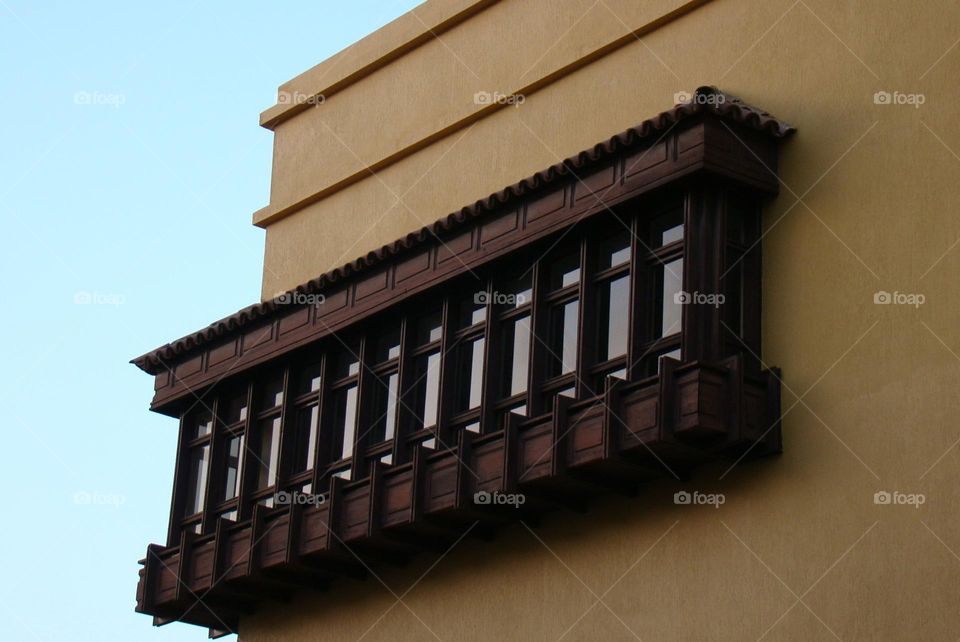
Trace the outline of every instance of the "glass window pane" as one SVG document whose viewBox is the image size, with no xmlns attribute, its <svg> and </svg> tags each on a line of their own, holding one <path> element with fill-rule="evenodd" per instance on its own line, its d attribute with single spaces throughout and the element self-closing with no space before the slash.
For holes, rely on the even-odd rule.
<svg viewBox="0 0 960 642">
<path fill-rule="evenodd" d="M 678 259 L 665 264 L 660 270 L 662 283 L 661 296 L 662 313 L 661 318 L 661 336 L 667 336 L 681 332 L 682 314 L 682 305 L 681 297 L 683 278 L 683 259 Z"/>
<path fill-rule="evenodd" d="M 442 312 L 438 310 L 421 317 L 416 324 L 416 345 L 421 346 L 441 340 L 442 332 Z"/>
<path fill-rule="evenodd" d="M 440 357 L 439 352 L 422 356 L 417 360 L 416 371 L 416 378 L 415 429 L 433 427 L 437 422 L 438 399 L 439 393 Z"/>
<path fill-rule="evenodd" d="M 503 305 L 509 308 L 517 308 L 532 303 L 532 272 L 528 271 L 526 274 L 522 275 L 516 279 L 505 284 L 501 290 L 497 292 L 498 296 L 494 300 L 495 304 Z"/>
<path fill-rule="evenodd" d="M 457 327 L 461 329 L 473 326 L 484 322 L 486 318 L 486 312 L 489 295 L 487 291 L 479 288 L 470 298 L 461 301 L 458 306 L 458 322 Z"/>
<path fill-rule="evenodd" d="M 380 379 L 375 382 L 373 411 L 372 412 L 373 426 L 370 432 L 370 443 L 374 444 L 392 439 L 395 431 L 396 413 L 399 378 L 397 372 L 388 374 L 385 379 Z"/>
<path fill-rule="evenodd" d="M 247 393 L 243 392 L 226 399 L 223 404 L 223 423 L 231 425 L 237 423 L 246 419 L 247 413 Z"/>
<path fill-rule="evenodd" d="M 651 225 L 652 236 L 651 241 L 654 247 L 664 246 L 676 241 L 682 240 L 684 235 L 683 214 L 683 209 L 679 207 L 663 215 L 654 220 Z"/>
<path fill-rule="evenodd" d="M 527 384 L 530 352 L 530 340 L 531 336 L 529 316 L 523 316 L 505 323 L 503 330 L 503 341 L 504 348 L 502 353 L 503 379 L 503 394 L 508 397 L 525 392 L 527 388 Z"/>
<path fill-rule="evenodd" d="M 341 348 L 335 359 L 334 368 L 334 379 L 338 380 L 348 376 L 359 374 L 360 365 L 359 360 L 359 346 L 355 344 Z"/>
<path fill-rule="evenodd" d="M 321 367 L 319 363 L 315 363 L 303 367 L 300 372 L 298 379 L 297 394 L 300 395 L 318 391 L 320 389 L 322 378 Z"/>
<path fill-rule="evenodd" d="M 602 284 L 599 295 L 598 307 L 600 314 L 599 324 L 598 359 L 602 361 L 625 355 L 627 351 L 628 325 L 630 292 L 629 287 L 630 282 L 629 275 Z"/>
<path fill-rule="evenodd" d="M 278 469 L 280 430 L 280 417 L 260 421 L 259 432 L 259 447 L 256 455 L 258 472 L 257 479 L 257 490 L 273 486 L 276 482 Z"/>
<path fill-rule="evenodd" d="M 194 514 L 203 510 L 209 463 L 209 444 L 204 445 L 190 450 L 188 455 L 189 459 L 187 484 L 184 513 L 185 516 Z"/>
<path fill-rule="evenodd" d="M 282 404 L 283 400 L 283 378 L 278 376 L 270 380 L 265 383 L 261 392 L 261 405 L 260 410 L 267 410 Z"/>
<path fill-rule="evenodd" d="M 209 411 L 204 410 L 194 414 L 188 419 L 187 439 L 193 439 L 198 438 L 210 434 L 213 425 L 212 416 Z"/>
<path fill-rule="evenodd" d="M 313 469 L 315 457 L 319 424 L 319 409 L 317 405 L 311 405 L 297 410 L 294 461 L 294 472 L 301 472 Z"/>
<path fill-rule="evenodd" d="M 557 290 L 578 283 L 580 275 L 580 257 L 579 252 L 575 252 L 553 262 L 549 269 L 549 277 L 548 282 L 550 291 Z"/>
<path fill-rule="evenodd" d="M 460 346 L 459 352 L 457 393 L 458 405 L 458 410 L 468 410 L 480 406 L 483 375 L 483 359 L 485 343 L 485 339 L 481 338 L 467 342 Z"/>
<path fill-rule="evenodd" d="M 375 341 L 375 346 L 373 362 L 379 364 L 398 357 L 400 352 L 400 333 L 399 329 L 394 329 L 378 335 Z"/>
<path fill-rule="evenodd" d="M 333 424 L 341 438 L 341 448 L 340 452 L 341 458 L 351 457 L 353 453 L 356 419 L 357 385 L 352 385 L 344 389 L 337 391 L 335 401 L 335 420 Z"/>
<path fill-rule="evenodd" d="M 224 481 L 224 485 L 220 499 L 222 502 L 236 497 L 239 493 L 239 487 L 241 476 L 242 459 L 244 439 L 244 435 L 234 435 L 229 438 L 226 443 L 226 467 Z"/>
<path fill-rule="evenodd" d="M 575 371 L 577 354 L 579 301 L 574 300 L 555 307 L 551 311 L 551 325 L 550 334 L 551 340 L 549 344 L 550 352 L 548 356 L 551 362 L 550 377 Z"/>
<path fill-rule="evenodd" d="M 630 259 L 630 235 L 626 231 L 622 233 L 607 239 L 600 244 L 599 257 L 600 261 L 599 268 L 601 270 L 627 264 Z"/>
</svg>

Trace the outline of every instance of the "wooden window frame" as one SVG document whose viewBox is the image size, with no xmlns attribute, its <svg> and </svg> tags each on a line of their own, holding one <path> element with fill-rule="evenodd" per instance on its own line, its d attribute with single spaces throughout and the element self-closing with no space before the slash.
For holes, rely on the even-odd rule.
<svg viewBox="0 0 960 642">
<path fill-rule="evenodd" d="M 739 354 L 751 362 L 759 344 L 759 253 L 754 249 L 759 239 L 759 205 L 755 197 L 721 185 L 699 183 L 681 191 L 669 190 L 655 197 L 630 201 L 561 238 L 557 235 L 508 255 L 484 269 L 412 301 L 407 301 L 326 340 L 312 344 L 232 384 L 230 391 L 247 390 L 247 413 L 244 421 L 227 426 L 220 421 L 225 395 L 215 395 L 212 405 L 214 428 L 208 436 L 186 441 L 190 413 L 184 413 L 177 486 L 189 486 L 188 458 L 191 449 L 210 443 L 204 511 L 190 516 L 178 515 L 169 532 L 172 539 L 199 522 L 201 533 L 213 532 L 222 513 L 236 509 L 238 519 L 248 518 L 256 504 L 270 505 L 277 490 L 325 489 L 332 475 L 353 481 L 366 478 L 378 462 L 395 466 L 409 461 L 418 443 L 442 450 L 456 446 L 460 430 L 483 435 L 502 429 L 510 409 L 523 404 L 527 418 L 552 410 L 554 396 L 572 387 L 576 401 L 602 397 L 608 376 L 619 371 L 628 382 L 656 375 L 663 356 L 673 353 L 680 362 Z M 685 291 L 717 284 L 716 292 L 734 294 L 742 307 L 736 329 L 720 313 L 695 306 L 681 307 L 681 331 L 660 337 L 657 319 L 664 304 L 657 299 L 658 271 L 679 258 L 684 259 L 682 287 Z M 628 277 L 627 353 L 601 361 L 598 329 L 600 288 L 621 277 Z M 503 395 L 501 374 L 507 358 L 500 348 L 505 324 L 527 316 L 531 329 L 525 391 L 510 396 Z M 548 327 L 552 311 L 572 301 L 579 302 L 574 370 L 549 377 L 552 339 Z M 415 428 L 416 359 L 439 353 L 437 425 Z M 367 437 L 376 418 L 371 416 L 377 381 L 396 373 L 399 393 L 392 439 L 371 443 Z M 458 409 L 458 350 L 483 338 L 479 406 Z M 276 483 L 257 489 L 258 450 L 262 421 L 280 418 L 280 444 Z M 239 496 L 223 502 L 214 497 L 224 479 L 224 448 L 231 433 L 245 436 Z M 296 471 L 293 464 L 304 456 L 296 451 L 298 413 L 315 405 L 320 419 L 312 468 Z M 337 395 L 356 387 L 352 452 L 349 457 L 339 457 L 343 436 L 333 422 Z M 657 247 L 649 231 L 656 218 L 679 208 L 682 212 L 683 238 Z M 629 260 L 612 267 L 599 268 L 600 248 L 609 238 L 626 233 L 630 240 Z M 572 253 L 579 258 L 577 281 L 549 290 L 550 265 Z M 520 306 L 503 305 L 493 299 L 522 273 L 529 273 L 531 300 Z M 424 309 L 441 310 L 440 338 L 416 346 L 415 324 Z M 283 380 L 283 404 L 260 409 L 261 379 L 267 370 Z M 399 331 L 399 355 L 374 363 L 374 340 L 387 329 Z M 486 297 L 483 320 L 461 327 L 459 304 L 480 292 Z M 743 223 L 736 239 L 712 238 L 718 229 L 727 230 L 727 202 L 736 198 Z M 320 364 L 320 388 L 298 395 L 294 389 L 304 368 Z M 334 380 L 335 354 L 357 359 L 357 371 Z M 723 281 L 724 271 L 739 260 L 744 266 L 736 283 Z"/>
</svg>

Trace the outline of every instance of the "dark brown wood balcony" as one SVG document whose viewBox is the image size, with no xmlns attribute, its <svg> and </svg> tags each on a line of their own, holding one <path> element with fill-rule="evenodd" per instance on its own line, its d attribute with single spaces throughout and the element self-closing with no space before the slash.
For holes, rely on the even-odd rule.
<svg viewBox="0 0 960 642">
<path fill-rule="evenodd" d="M 555 509 L 582 509 L 591 497 L 608 492 L 634 493 L 643 481 L 667 475 L 683 478 L 693 466 L 710 461 L 767 455 L 780 451 L 780 377 L 775 370 L 749 376 L 740 356 L 713 363 L 681 363 L 665 357 L 659 375 L 632 383 L 610 378 L 603 395 L 579 401 L 557 396 L 551 412 L 534 417 L 511 415 L 504 429 L 483 436 L 460 430 L 456 444 L 431 450 L 418 445 L 411 461 L 394 466 L 377 462 L 368 478 L 349 482 L 334 476 L 315 505 L 297 503 L 271 508 L 257 505 L 251 519 L 239 522 L 219 520 L 214 533 L 200 536 L 184 532 L 177 546 L 150 545 L 142 565 L 137 593 L 137 611 L 155 616 L 157 622 L 183 621 L 223 631 L 236 630 L 238 618 L 268 599 L 281 600 L 300 588 L 323 590 L 342 577 L 363 577 L 368 569 L 387 563 L 402 564 L 414 553 L 444 550 L 469 528 L 472 534 L 489 538 L 500 525 L 519 519 L 533 519 Z M 523 497 L 512 504 L 484 503 L 485 497 Z"/>
</svg>

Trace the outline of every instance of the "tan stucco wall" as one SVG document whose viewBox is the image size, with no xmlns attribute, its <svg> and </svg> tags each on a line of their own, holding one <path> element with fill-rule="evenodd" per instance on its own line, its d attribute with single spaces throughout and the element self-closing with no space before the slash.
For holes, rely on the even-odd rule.
<svg viewBox="0 0 960 642">
<path fill-rule="evenodd" d="M 532 533 L 518 524 L 491 543 L 464 540 L 427 572 L 435 558 L 420 557 L 408 569 L 390 570 L 364 583 L 345 582 L 329 593 L 301 595 L 291 604 L 266 608 L 241 622 L 242 642 L 331 639 L 555 640 L 571 627 L 567 639 L 746 640 L 817 640 L 821 639 L 934 640 L 960 637 L 960 491 L 958 399 L 960 384 L 960 294 L 954 277 L 960 269 L 960 118 L 954 87 L 960 72 L 960 6 L 951 3 L 714 0 L 602 56 L 591 53 L 683 4 L 677 0 L 645 3 L 504 0 L 334 95 L 323 104 L 277 125 L 277 154 L 270 208 L 276 212 L 465 118 L 465 127 L 294 213 L 268 223 L 263 295 L 299 283 L 671 106 L 675 92 L 713 83 L 791 122 L 800 132 L 781 150 L 783 193 L 767 208 L 764 254 L 764 358 L 784 371 L 784 455 L 739 467 L 722 479 L 724 466 L 702 469 L 686 484 L 666 480 L 647 486 L 637 499 L 603 499 L 585 515 L 555 514 Z M 583 56 L 599 57 L 532 93 L 521 107 L 503 109 L 469 122 L 474 91 L 513 91 L 523 70 L 542 78 Z M 680 488 L 726 494 L 722 508 L 674 506 L 671 495 Z M 872 497 L 877 490 L 925 494 L 924 506 L 876 506 Z M 877 90 L 925 94 L 921 108 L 873 104 Z M 925 294 L 923 306 L 873 305 L 877 290 Z M 357 154 L 342 151 L 331 130 Z M 604 601 L 578 620 L 601 595 Z"/>
</svg>

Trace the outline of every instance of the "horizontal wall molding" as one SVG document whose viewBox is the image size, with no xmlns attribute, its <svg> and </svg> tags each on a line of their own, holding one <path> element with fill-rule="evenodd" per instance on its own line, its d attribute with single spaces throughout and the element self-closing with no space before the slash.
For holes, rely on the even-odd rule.
<svg viewBox="0 0 960 642">
<path fill-rule="evenodd" d="M 273 203 L 253 213 L 253 225 L 266 227 L 384 169 L 425 148 L 511 105 L 495 102 L 489 105 L 480 106 L 474 111 L 403 147 L 291 203 Z M 307 93 L 299 105 L 277 105 L 263 113 L 260 124 L 270 129 L 308 109 L 322 109 L 325 100 L 419 46 L 495 3 L 489 1 L 475 3 L 433 28 L 426 28 L 419 34 L 346 76 Z M 712 0 L 689 0 L 673 10 L 628 31 L 622 35 L 574 60 L 561 65 L 527 84 L 515 88 L 506 94 L 529 96 L 567 76 L 706 4 Z"/>
</svg>

